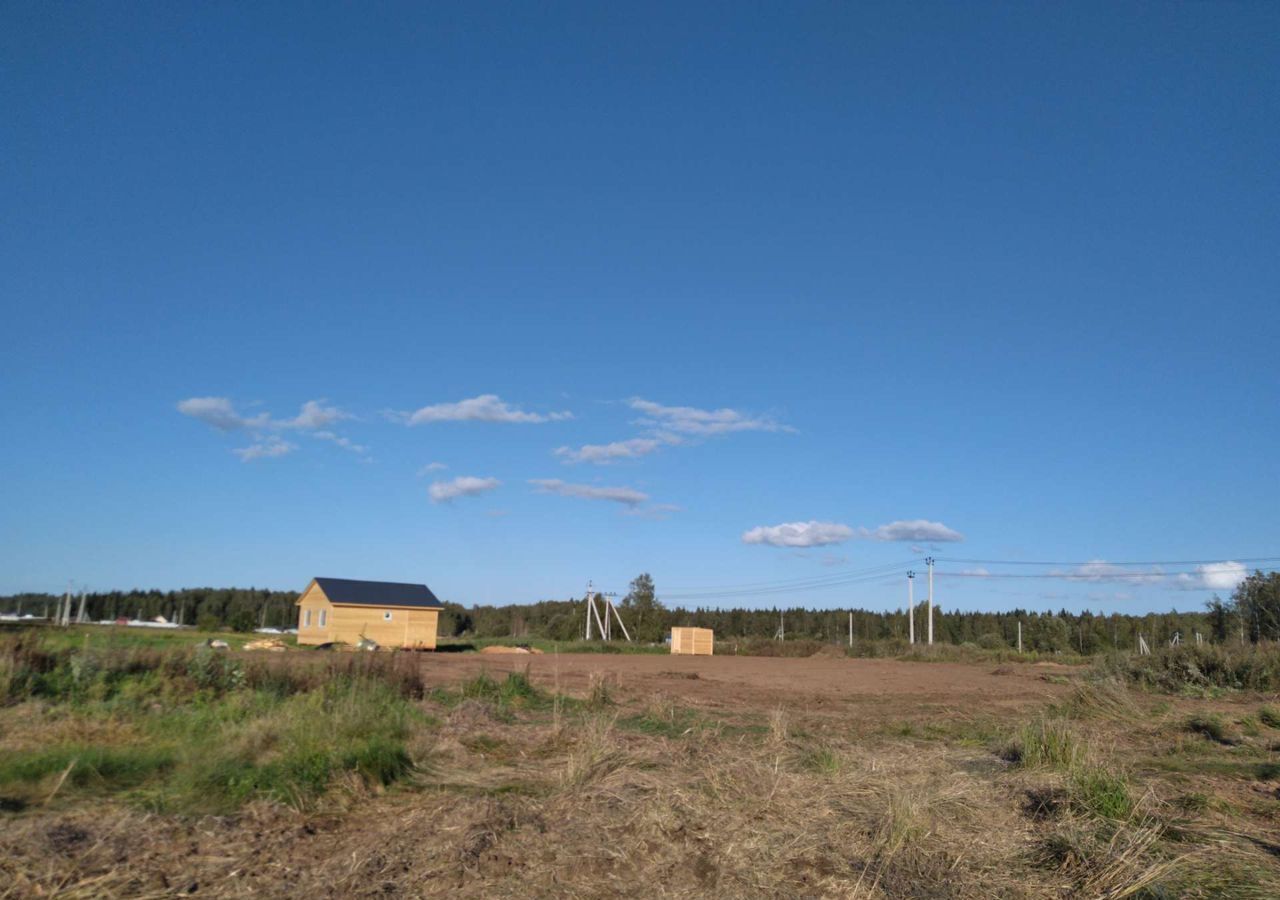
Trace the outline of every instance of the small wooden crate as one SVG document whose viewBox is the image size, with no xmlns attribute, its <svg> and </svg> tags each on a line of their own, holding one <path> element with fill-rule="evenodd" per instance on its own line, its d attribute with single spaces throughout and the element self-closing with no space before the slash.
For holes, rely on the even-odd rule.
<svg viewBox="0 0 1280 900">
<path fill-rule="evenodd" d="M 682 655 L 713 655 L 714 649 L 714 635 L 712 629 L 691 627 L 673 627 L 671 633 L 671 653 Z"/>
</svg>

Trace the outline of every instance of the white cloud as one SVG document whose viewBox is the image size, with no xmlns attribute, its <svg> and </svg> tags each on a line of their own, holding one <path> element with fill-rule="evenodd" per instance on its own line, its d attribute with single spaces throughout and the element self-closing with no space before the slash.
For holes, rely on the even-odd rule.
<svg viewBox="0 0 1280 900">
<path fill-rule="evenodd" d="M 363 456 L 368 453 L 368 447 L 364 445 L 358 444 L 343 436 L 338 435 L 330 431 L 325 430 L 312 432 L 313 438 L 329 441 L 342 448 Z"/>
<path fill-rule="evenodd" d="M 194 397 L 178 402 L 177 407 L 179 412 L 203 422 L 221 431 L 229 431 L 254 427 L 266 427 L 270 420 L 269 415 L 264 413 L 252 418 L 246 418 L 239 414 L 228 397 Z"/>
<path fill-rule="evenodd" d="M 622 459 L 644 456 L 654 452 L 665 444 L 675 443 L 676 441 L 653 438 L 634 438 L 632 439 L 597 445 L 587 444 L 576 449 L 565 446 L 557 448 L 553 453 L 570 463 L 580 463 L 607 464 Z"/>
<path fill-rule="evenodd" d="M 981 578 L 988 577 L 991 573 L 984 567 L 977 567 L 975 568 L 962 570 L 959 574 L 969 577 L 976 577 Z"/>
<path fill-rule="evenodd" d="M 311 400 L 304 403 L 299 414 L 293 419 L 278 423 L 280 427 L 293 428 L 304 430 L 320 429 L 340 420 L 351 418 L 349 414 L 336 407 L 324 405 L 324 401 Z"/>
<path fill-rule="evenodd" d="M 682 434 L 708 436 L 743 431 L 795 431 L 791 427 L 783 425 L 768 416 L 750 415 L 728 408 L 707 410 L 691 407 L 677 407 L 667 406 L 633 396 L 628 402 L 631 407 L 646 416 L 639 424 Z"/>
<path fill-rule="evenodd" d="M 571 419 L 573 414 L 566 411 L 545 414 L 526 412 L 509 405 L 493 394 L 486 394 L 453 403 L 444 403 L 425 406 L 411 413 L 398 416 L 408 425 L 416 425 L 448 421 L 471 421 L 530 424 Z"/>
<path fill-rule="evenodd" d="M 901 520 L 882 525 L 872 530 L 864 528 L 860 529 L 860 536 L 878 541 L 895 542 L 899 541 L 932 542 L 956 542 L 963 541 L 963 535 L 939 522 L 918 519 L 916 520 Z"/>
<path fill-rule="evenodd" d="M 549 493 L 567 497 L 595 500 L 602 500 L 620 503 L 633 507 L 649 500 L 648 494 L 626 487 L 603 487 L 580 484 L 567 483 L 559 479 L 531 479 L 529 483 L 535 485 L 541 493 Z"/>
<path fill-rule="evenodd" d="M 449 468 L 446 464 L 439 462 L 432 462 L 425 465 L 418 470 L 418 476 L 422 476 L 433 472 L 446 470 Z"/>
<path fill-rule="evenodd" d="M 1128 568 L 1110 563 L 1101 559 L 1094 559 L 1068 570 L 1052 570 L 1049 574 L 1068 580 L 1101 583 L 1107 582 L 1133 585 L 1158 584 L 1166 580 L 1166 575 L 1157 568 L 1146 570 Z"/>
<path fill-rule="evenodd" d="M 1194 573 L 1180 573 L 1177 577 L 1176 583 L 1179 587 L 1190 590 L 1232 591 L 1249 576 L 1247 569 L 1243 564 L 1233 561 L 1223 561 L 1225 562 L 1197 565 Z"/>
<path fill-rule="evenodd" d="M 261 441 L 256 442 L 249 447 L 236 449 L 232 451 L 244 462 L 265 458 L 279 457 L 290 453 L 297 449 L 296 445 L 273 436 Z"/>
<path fill-rule="evenodd" d="M 438 481 L 431 484 L 428 490 L 429 495 L 433 503 L 447 502 L 460 497 L 477 495 L 498 488 L 501 483 L 498 479 L 490 477 L 482 478 L 471 476 L 460 476 L 448 481 Z"/>
<path fill-rule="evenodd" d="M 809 547 L 824 546 L 841 543 L 854 537 L 855 531 L 845 524 L 814 521 L 787 523 L 774 526 L 759 526 L 742 534 L 742 542 L 750 544 L 765 544 L 778 547 Z"/>
<path fill-rule="evenodd" d="M 326 427 L 336 422 L 353 417 L 335 406 L 326 405 L 324 400 L 310 400 L 303 403 L 298 415 L 289 419 L 276 419 L 266 412 L 251 416 L 242 415 L 228 397 L 193 397 L 181 401 L 176 405 L 179 412 L 224 432 L 249 431 L 255 440 L 252 446 L 233 450 L 243 460 L 282 456 L 298 448 L 278 436 L 280 432 L 294 431 L 308 434 L 318 439 L 330 441 L 363 457 L 369 449 L 335 433 Z"/>
</svg>

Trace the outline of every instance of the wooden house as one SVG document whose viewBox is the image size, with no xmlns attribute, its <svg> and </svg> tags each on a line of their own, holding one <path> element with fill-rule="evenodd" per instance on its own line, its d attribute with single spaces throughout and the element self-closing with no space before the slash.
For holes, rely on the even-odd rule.
<svg viewBox="0 0 1280 900">
<path fill-rule="evenodd" d="M 314 578 L 298 598 L 298 644 L 317 645 L 336 642 L 354 644 L 366 639 L 382 647 L 435 649 L 437 641 L 438 617 L 443 606 L 426 585 L 327 578 Z"/>
<path fill-rule="evenodd" d="M 673 627 L 671 631 L 671 654 L 676 655 L 713 655 L 714 649 L 714 635 L 712 629 L 691 627 Z"/>
</svg>

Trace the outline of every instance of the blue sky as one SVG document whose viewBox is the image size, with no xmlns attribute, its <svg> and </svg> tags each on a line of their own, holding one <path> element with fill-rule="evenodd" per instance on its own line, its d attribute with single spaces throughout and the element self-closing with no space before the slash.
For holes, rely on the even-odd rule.
<svg viewBox="0 0 1280 900">
<path fill-rule="evenodd" d="M 0 295 L 4 356 L 0 393 L 0 591 L 209 585 L 301 587 L 314 575 L 426 581 L 441 597 L 469 604 L 579 595 L 588 580 L 619 592 L 642 570 L 669 596 L 706 592 L 710 603 L 900 606 L 906 560 L 922 557 L 1055 562 L 1051 567 L 939 562 L 938 601 L 951 608 L 1194 609 L 1240 568 L 1111 567 L 1123 561 L 1231 561 L 1280 556 L 1276 340 L 1280 335 L 1280 7 L 1275 4 L 502 4 L 240 5 L 28 3 L 0 11 Z M 1055 575 L 1038 579 L 975 578 L 985 572 Z"/>
</svg>

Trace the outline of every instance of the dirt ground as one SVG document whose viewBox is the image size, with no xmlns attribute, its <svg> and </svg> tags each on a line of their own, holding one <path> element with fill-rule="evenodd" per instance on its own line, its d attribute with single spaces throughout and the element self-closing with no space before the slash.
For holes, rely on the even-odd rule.
<svg viewBox="0 0 1280 900">
<path fill-rule="evenodd" d="M 1132 773 L 1135 810 L 1116 821 L 1073 808 L 1068 775 L 1012 765 L 998 749 L 1008 736 L 1052 707 L 1070 708 L 1092 698 L 1082 670 L 1052 665 L 931 663 L 832 657 L 782 658 L 586 654 L 494 655 L 440 653 L 419 659 L 431 688 L 464 685 L 483 672 L 500 682 L 508 672 L 525 673 L 542 695 L 576 699 L 509 708 L 435 691 L 419 705 L 432 722 L 414 753 L 423 760 L 412 782 L 381 791 L 338 784 L 321 803 L 301 806 L 255 801 L 233 816 L 157 814 L 118 799 L 76 803 L 64 797 L 0 822 L 0 897 L 560 897 L 712 897 L 987 898 L 1276 896 L 1280 835 L 1275 827 L 1277 785 L 1155 766 L 1163 758 L 1234 764 L 1236 748 L 1213 746 L 1181 724 L 1194 705 L 1119 691 L 1067 725 L 1102 770 Z"/>
<path fill-rule="evenodd" d="M 781 658 L 734 656 L 705 657 L 623 654 L 505 655 L 442 654 L 423 657 L 423 665 L 430 681 L 448 686 L 486 672 L 499 678 L 509 672 L 523 672 L 538 688 L 580 694 L 587 690 L 593 678 L 604 678 L 621 698 L 636 699 L 659 693 L 699 707 L 768 711 L 775 707 L 837 710 L 844 706 L 883 706 L 894 715 L 913 718 L 912 713 L 940 706 L 989 711 L 1009 710 L 1051 699 L 1065 690 L 1064 678 L 1075 670 L 1054 664 L 985 666 L 962 663 L 926 663 L 837 657 Z"/>
</svg>

